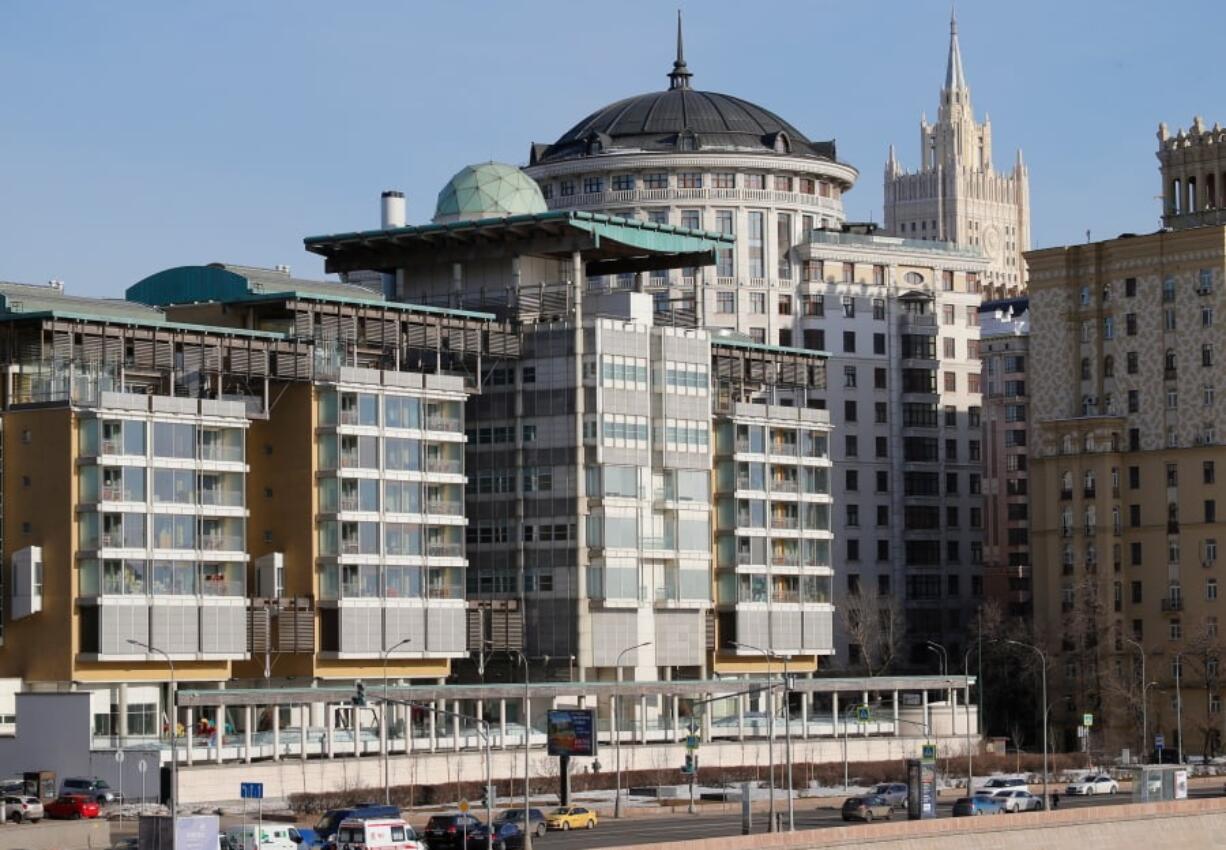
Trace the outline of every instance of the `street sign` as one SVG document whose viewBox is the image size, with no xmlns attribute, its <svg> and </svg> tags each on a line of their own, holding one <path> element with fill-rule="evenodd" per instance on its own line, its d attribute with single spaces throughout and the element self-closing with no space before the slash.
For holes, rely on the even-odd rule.
<svg viewBox="0 0 1226 850">
<path fill-rule="evenodd" d="M 1094 719 L 1093 714 L 1089 713 L 1085 713 L 1083 716 L 1083 726 L 1087 727 L 1092 727 Z"/>
<path fill-rule="evenodd" d="M 140 774 L 146 773 L 148 767 L 147 762 L 142 758 L 138 763 L 137 767 Z"/>
<path fill-rule="evenodd" d="M 860 722 L 867 722 L 871 720 L 871 708 L 866 705 L 861 705 L 856 708 L 857 720 Z"/>
<path fill-rule="evenodd" d="M 935 762 L 936 756 L 936 746 L 933 744 L 924 744 L 922 750 L 922 762 Z"/>
<path fill-rule="evenodd" d="M 253 782 L 249 783 L 240 783 L 240 795 L 241 799 L 253 799 L 262 800 L 264 795 L 264 790 L 263 783 L 258 783 Z"/>
<path fill-rule="evenodd" d="M 458 807 L 461 813 L 468 813 L 470 806 L 468 800 L 461 800 Z"/>
<path fill-rule="evenodd" d="M 1163 749 L 1165 745 L 1164 735 L 1160 734 L 1156 734 L 1154 739 L 1155 741 L 1155 749 Z"/>
<path fill-rule="evenodd" d="M 1077 728 L 1077 738 L 1085 738 L 1088 732 L 1088 727 L 1080 724 Z"/>
<path fill-rule="evenodd" d="M 692 751 L 696 751 L 699 747 L 700 742 L 698 736 L 693 734 L 691 734 L 686 737 L 685 744 L 687 750 Z"/>
<path fill-rule="evenodd" d="M 116 762 L 122 764 L 125 759 L 125 755 L 124 751 L 120 750 L 116 750 L 114 754 L 114 758 Z"/>
</svg>

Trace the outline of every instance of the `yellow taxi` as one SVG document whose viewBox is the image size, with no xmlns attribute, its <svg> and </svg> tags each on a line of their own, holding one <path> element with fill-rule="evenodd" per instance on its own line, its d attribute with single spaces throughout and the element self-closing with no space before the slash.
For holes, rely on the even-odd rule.
<svg viewBox="0 0 1226 850">
<path fill-rule="evenodd" d="M 566 806 L 555 809 L 546 816 L 546 824 L 549 829 L 566 830 L 581 828 L 592 829 L 597 825 L 597 817 L 595 812 L 582 806 Z"/>
</svg>

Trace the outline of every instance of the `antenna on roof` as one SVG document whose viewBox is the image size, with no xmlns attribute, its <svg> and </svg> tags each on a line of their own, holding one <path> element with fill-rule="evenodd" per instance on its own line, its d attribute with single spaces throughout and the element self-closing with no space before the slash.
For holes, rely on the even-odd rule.
<svg viewBox="0 0 1226 850">
<path fill-rule="evenodd" d="M 677 33 L 676 56 L 672 70 L 668 75 L 670 82 L 670 90 L 690 88 L 690 79 L 693 75 L 688 69 L 684 57 L 682 25 L 682 13 L 678 8 L 677 17 Z"/>
</svg>

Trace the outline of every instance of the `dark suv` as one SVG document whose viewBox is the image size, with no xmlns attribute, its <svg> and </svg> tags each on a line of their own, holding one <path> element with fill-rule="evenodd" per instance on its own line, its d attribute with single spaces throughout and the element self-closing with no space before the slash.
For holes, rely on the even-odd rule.
<svg viewBox="0 0 1226 850">
<path fill-rule="evenodd" d="M 450 815 L 435 815 L 430 818 L 422 835 L 430 850 L 464 850 L 466 835 L 473 835 L 483 828 L 483 824 L 474 816 L 467 814 L 454 814 Z"/>
<path fill-rule="evenodd" d="M 547 830 L 546 819 L 541 809 L 531 808 L 529 812 L 529 820 L 530 828 L 536 836 L 543 837 Z M 524 812 L 522 808 L 504 810 L 496 819 L 496 823 L 510 822 L 522 828 L 524 819 Z"/>
</svg>

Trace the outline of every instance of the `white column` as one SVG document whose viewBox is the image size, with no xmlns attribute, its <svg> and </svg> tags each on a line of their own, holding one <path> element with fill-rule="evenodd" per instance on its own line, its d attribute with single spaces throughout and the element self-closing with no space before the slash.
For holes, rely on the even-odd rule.
<svg viewBox="0 0 1226 850">
<path fill-rule="evenodd" d="M 361 727 L 361 710 L 355 706 L 350 711 L 351 720 L 350 724 L 352 737 L 352 752 L 355 758 L 362 756 Z"/>
<path fill-rule="evenodd" d="M 248 705 L 244 707 L 244 762 L 250 764 L 252 760 L 252 731 L 254 716 L 252 706 Z"/>
<path fill-rule="evenodd" d="M 389 737 L 389 726 L 387 714 L 392 704 L 384 702 L 381 706 L 379 714 L 379 733 L 380 753 L 385 756 L 390 754 Z"/>
<path fill-rule="evenodd" d="M 128 696 L 127 683 L 120 682 L 116 688 L 117 694 L 117 704 L 118 708 L 117 727 L 114 731 L 117 735 L 119 739 L 119 745 L 122 749 L 124 739 L 128 737 L 129 733 L 128 724 Z"/>
<path fill-rule="evenodd" d="M 303 703 L 299 708 L 301 723 L 300 750 L 300 759 L 305 761 L 308 756 L 307 750 L 308 746 L 308 732 L 310 727 L 311 705 L 307 703 Z"/>
<path fill-rule="evenodd" d="M 831 711 L 834 734 L 837 738 L 840 734 L 839 729 L 839 693 L 836 691 L 831 693 L 832 703 L 832 707 Z"/>
<path fill-rule="evenodd" d="M 215 730 L 214 737 L 216 745 L 213 755 L 213 762 L 220 764 L 222 761 L 222 754 L 224 739 L 225 717 L 225 709 L 224 705 L 219 705 L 214 708 L 214 726 Z"/>
<path fill-rule="evenodd" d="M 949 707 L 951 723 L 951 735 L 958 735 L 957 716 L 957 689 L 951 689 L 949 693 L 950 697 Z"/>
<path fill-rule="evenodd" d="M 671 739 L 676 740 L 681 736 L 679 703 L 680 697 L 676 695 L 671 695 Z"/>
<path fill-rule="evenodd" d="M 896 688 L 893 692 L 893 700 L 892 711 L 894 727 L 894 734 L 896 737 L 900 735 L 900 729 L 901 725 L 899 721 L 900 719 L 899 692 Z"/>
<path fill-rule="evenodd" d="M 802 692 L 800 702 L 802 727 L 801 734 L 802 739 L 807 739 L 809 735 L 808 720 L 809 700 L 811 696 L 811 692 Z"/>
<path fill-rule="evenodd" d="M 452 723 L 453 751 L 459 752 L 461 748 L 460 727 L 460 720 L 459 716 L 455 716 L 451 717 Z"/>
<path fill-rule="evenodd" d="M 279 761 L 281 756 L 280 745 L 280 717 L 279 706 L 273 704 L 270 708 L 272 716 L 273 748 L 274 752 L 273 761 Z"/>
<path fill-rule="evenodd" d="M 438 701 L 431 701 L 430 706 L 431 710 L 428 715 L 429 749 L 431 753 L 437 750 L 437 732 L 436 715 L 434 709 L 438 708 Z"/>
<path fill-rule="evenodd" d="M 325 749 L 326 757 L 330 759 L 335 757 L 334 745 L 335 741 L 334 735 L 335 721 L 335 707 L 329 703 L 325 703 L 324 707 L 325 719 Z"/>
<path fill-rule="evenodd" d="M 640 743 L 647 744 L 647 699 L 645 695 L 640 697 L 639 704 L 639 713 L 638 724 L 640 735 Z"/>
<path fill-rule="evenodd" d="M 194 709 L 191 707 L 186 708 L 185 723 L 185 732 L 186 746 L 185 763 L 190 766 L 194 761 L 193 743 L 194 723 Z"/>
<path fill-rule="evenodd" d="M 862 693 L 862 705 L 868 706 L 869 701 L 869 694 L 867 690 Z M 862 724 L 862 733 L 864 737 L 868 737 L 870 735 L 868 724 Z"/>
<path fill-rule="evenodd" d="M 504 750 L 507 749 L 506 711 L 507 706 L 505 698 L 499 698 L 499 718 L 500 748 Z"/>
<path fill-rule="evenodd" d="M 922 711 L 924 727 L 926 733 L 930 735 L 931 731 L 930 713 L 928 692 L 926 689 L 922 691 Z"/>
</svg>

